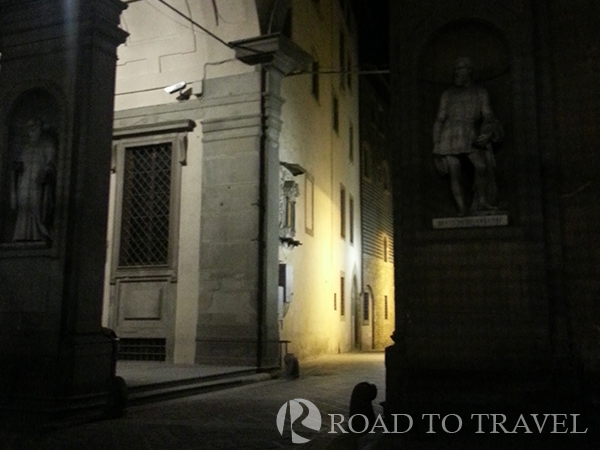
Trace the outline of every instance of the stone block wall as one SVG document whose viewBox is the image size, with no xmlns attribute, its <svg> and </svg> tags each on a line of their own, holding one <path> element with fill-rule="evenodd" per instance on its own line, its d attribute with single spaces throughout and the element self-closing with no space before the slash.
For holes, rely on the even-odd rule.
<svg viewBox="0 0 600 450">
<path fill-rule="evenodd" d="M 392 27 L 391 50 L 392 131 L 391 164 L 394 182 L 394 212 L 396 255 L 396 337 L 405 345 L 403 356 L 410 367 L 421 370 L 436 369 L 465 371 L 544 370 L 551 358 L 551 320 L 547 294 L 544 203 L 537 124 L 534 34 L 536 19 L 529 3 L 514 1 L 502 8 L 497 3 L 466 1 L 458 5 L 432 1 L 429 9 L 418 1 L 392 5 L 392 17 L 403 26 Z M 474 62 L 474 81 L 488 91 L 492 108 L 505 129 L 506 138 L 496 149 L 496 171 L 499 188 L 498 213 L 508 216 L 508 226 L 435 229 L 432 219 L 456 216 L 448 179 L 438 176 L 433 161 L 433 125 L 442 92 L 452 85 L 452 63 L 459 56 L 469 56 Z"/>
<path fill-rule="evenodd" d="M 561 229 L 564 252 L 564 274 L 565 290 L 572 326 L 573 349 L 582 360 L 585 367 L 594 371 L 600 371 L 600 285 L 598 274 L 600 259 L 600 209 L 597 204 L 600 197 L 599 173 L 600 167 L 600 126 L 598 122 L 600 111 L 600 53 L 597 17 L 600 12 L 600 7 L 597 2 L 581 0 L 572 2 L 563 2 L 553 0 L 548 1 L 553 89 L 554 95 L 554 119 L 557 156 Z"/>
<path fill-rule="evenodd" d="M 452 370 L 465 373 L 508 372 L 550 374 L 583 373 L 588 381 L 599 368 L 599 321 L 597 267 L 600 258 L 598 164 L 598 27 L 598 6 L 594 1 L 515 0 L 499 2 L 429 2 L 427 9 L 419 2 L 392 3 L 392 38 L 392 120 L 398 124 L 392 146 L 395 204 L 396 243 L 401 252 L 396 258 L 396 344 L 388 349 L 388 391 L 391 403 L 400 402 L 399 389 L 410 385 L 402 376 L 407 370 Z M 438 97 L 452 81 L 439 76 L 439 68 L 461 54 L 479 58 L 478 83 L 488 90 L 494 111 L 505 128 L 506 137 L 496 154 L 500 209 L 508 215 L 508 226 L 439 230 L 431 227 L 431 218 L 454 214 L 447 184 L 432 168 L 432 126 Z M 489 38 L 490 52 L 481 50 Z M 500 69 L 494 77 L 489 69 Z"/>
</svg>

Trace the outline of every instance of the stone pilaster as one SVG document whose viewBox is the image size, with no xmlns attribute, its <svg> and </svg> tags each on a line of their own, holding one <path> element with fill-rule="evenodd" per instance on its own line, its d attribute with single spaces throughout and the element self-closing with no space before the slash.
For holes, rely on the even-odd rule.
<svg viewBox="0 0 600 450">
<path fill-rule="evenodd" d="M 250 65 L 261 65 L 252 82 L 260 94 L 260 101 L 254 114 L 238 118 L 232 117 L 204 122 L 205 162 L 211 157 L 210 166 L 206 166 L 203 187 L 205 209 L 210 203 L 208 197 L 211 187 L 207 184 L 209 171 L 233 178 L 238 173 L 251 178 L 236 196 L 245 198 L 244 207 L 228 213 L 222 208 L 212 211 L 210 217 L 203 213 L 202 223 L 203 231 L 221 223 L 226 229 L 235 228 L 236 235 L 242 239 L 237 247 L 227 248 L 227 240 L 220 240 L 228 254 L 217 255 L 219 241 L 202 243 L 205 256 L 201 258 L 201 284 L 205 282 L 200 302 L 208 307 L 200 310 L 197 344 L 197 360 L 253 364 L 260 368 L 278 366 L 277 288 L 278 284 L 279 212 L 279 142 L 281 105 L 280 88 L 282 78 L 291 71 L 306 68 L 311 57 L 285 37 L 275 34 L 233 42 L 237 58 Z M 229 271 L 228 267 L 238 267 L 237 274 L 221 275 L 210 266 L 214 262 L 222 264 L 225 271 Z M 245 282 L 244 295 L 221 297 L 233 286 L 242 286 Z M 236 320 L 236 306 L 249 310 L 244 321 Z M 231 188 L 226 178 L 219 182 L 223 189 Z M 233 153 L 228 157 L 223 150 L 230 148 Z M 248 136 L 244 144 L 240 139 L 243 135 Z M 215 249 L 206 252 L 206 244 Z M 216 140 L 230 140 L 216 145 Z"/>
<path fill-rule="evenodd" d="M 311 57 L 299 47 L 281 34 L 273 34 L 231 43 L 235 46 L 238 59 L 249 64 L 261 64 L 261 79 L 263 100 L 261 106 L 262 125 L 261 162 L 261 234 L 262 255 L 260 259 L 261 271 L 260 289 L 261 297 L 259 311 L 259 346 L 258 357 L 259 365 L 270 366 L 277 362 L 277 346 L 273 344 L 279 340 L 277 302 L 279 278 L 279 172 L 280 168 L 279 151 L 279 137 L 281 129 L 281 108 L 284 100 L 281 96 L 281 80 L 293 71 L 306 69 L 311 61 Z"/>
<path fill-rule="evenodd" d="M 126 33 L 118 28 L 120 13 L 126 6 L 118 0 L 83 1 L 34 0 L 22 2 L 0 1 L 0 50 L 2 54 L 2 69 L 0 73 L 0 181 L 1 204 L 3 221 L 0 248 L 0 368 L 0 406 L 15 417 L 26 411 L 35 417 L 52 418 L 74 411 L 95 413 L 106 406 L 113 373 L 111 340 L 101 332 L 101 316 L 112 133 L 116 47 L 125 40 Z M 9 202 L 16 162 L 24 141 L 23 127 L 32 119 L 39 120 L 48 146 L 54 150 L 52 182 L 46 188 L 53 200 L 46 204 L 48 235 L 43 241 L 27 237 L 16 242 L 14 211 Z"/>
</svg>

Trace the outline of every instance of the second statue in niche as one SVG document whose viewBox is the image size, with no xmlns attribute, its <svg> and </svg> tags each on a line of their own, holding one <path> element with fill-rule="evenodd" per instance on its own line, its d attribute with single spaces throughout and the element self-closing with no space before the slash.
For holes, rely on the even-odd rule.
<svg viewBox="0 0 600 450">
<path fill-rule="evenodd" d="M 12 241 L 16 242 L 23 241 L 51 241 L 51 235 L 50 230 L 54 214 L 56 174 L 55 160 L 56 156 L 56 150 L 53 140 L 45 133 L 42 120 L 38 118 L 30 118 L 25 125 L 25 132 L 13 164 L 10 202 L 12 208 L 16 213 L 16 219 Z"/>
<path fill-rule="evenodd" d="M 492 213 L 497 210 L 496 205 L 497 187 L 495 177 L 495 159 L 492 146 L 503 138 L 503 131 L 501 125 L 494 116 L 491 108 L 487 91 L 483 88 L 474 84 L 472 77 L 473 63 L 468 57 L 461 57 L 454 62 L 454 85 L 442 94 L 438 112 L 433 129 L 434 159 L 436 167 L 441 173 L 449 175 L 451 191 L 457 207 L 459 217 L 470 213 L 474 215 Z M 465 188 L 463 166 L 468 160 L 472 164 L 474 173 L 472 189 L 473 193 L 470 208 L 467 204 L 468 198 Z"/>
</svg>

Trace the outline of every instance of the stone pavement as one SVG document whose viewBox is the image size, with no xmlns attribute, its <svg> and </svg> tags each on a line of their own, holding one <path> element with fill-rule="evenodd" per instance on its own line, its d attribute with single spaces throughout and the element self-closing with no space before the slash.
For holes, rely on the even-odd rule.
<svg viewBox="0 0 600 450">
<path fill-rule="evenodd" d="M 332 355 L 301 365 L 299 380 L 278 379 L 185 398 L 131 407 L 124 418 L 68 427 L 44 433 L 13 434 L 0 432 L 0 449 L 37 450 L 94 450 L 98 449 L 131 450 L 177 449 L 182 450 L 213 449 L 236 449 L 261 450 L 265 449 L 338 450 L 366 449 L 439 450 L 517 450 L 598 449 L 597 432 L 586 436 L 563 435 L 559 436 L 483 434 L 454 435 L 441 432 L 430 434 L 420 432 L 404 435 L 392 435 L 374 434 L 358 439 L 348 434 L 330 434 L 330 414 L 343 414 L 347 421 L 350 395 L 354 386 L 360 381 L 372 381 L 378 388 L 378 396 L 373 403 L 376 414 L 383 412 L 379 402 L 385 398 L 384 385 L 385 378 L 384 357 L 382 353 Z M 287 402 L 297 398 L 309 400 L 317 406 L 323 419 L 321 427 L 316 431 L 303 426 L 304 414 L 295 422 L 293 428 L 295 432 L 312 441 L 301 445 L 291 443 L 289 415 L 281 437 L 276 426 L 278 410 Z"/>
<path fill-rule="evenodd" d="M 366 379 L 378 385 L 379 393 L 376 403 L 381 413 L 378 403 L 384 399 L 384 358 L 382 353 L 354 354 L 330 356 L 302 364 L 300 369 L 301 377 L 296 380 L 278 379 L 185 398 L 132 407 L 123 419 L 107 420 L 60 429 L 40 434 L 20 434 L 0 433 L 0 449 L 30 450 L 93 450 L 97 449 L 132 450 L 177 449 L 181 450 L 212 449 L 279 449 L 292 448 L 306 450 L 326 447 L 336 435 L 328 435 L 325 420 L 320 431 L 316 432 L 298 425 L 293 428 L 306 437 L 315 439 L 307 445 L 292 445 L 287 425 L 283 438 L 277 430 L 276 421 L 277 413 L 285 402 L 297 398 L 310 399 L 320 410 L 322 415 L 333 413 L 347 415 L 350 395 L 355 384 Z"/>
<path fill-rule="evenodd" d="M 221 366 L 199 365 L 175 365 L 162 362 L 144 361 L 117 361 L 116 375 L 123 377 L 126 382 L 128 387 L 133 387 L 194 379 L 214 377 L 221 375 L 231 375 L 241 373 L 247 373 L 255 370 L 255 367 L 241 366 Z"/>
<path fill-rule="evenodd" d="M 188 396 L 210 391 L 228 388 L 238 385 L 270 380 L 272 371 L 257 373 L 256 367 L 238 366 L 182 365 L 176 365 L 163 362 L 141 361 L 118 361 L 116 373 L 126 381 L 128 395 L 128 403 L 132 405 Z"/>
</svg>

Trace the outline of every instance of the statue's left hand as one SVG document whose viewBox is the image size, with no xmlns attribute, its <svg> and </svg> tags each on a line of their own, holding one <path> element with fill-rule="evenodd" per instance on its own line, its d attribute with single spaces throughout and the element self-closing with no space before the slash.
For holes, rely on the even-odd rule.
<svg viewBox="0 0 600 450">
<path fill-rule="evenodd" d="M 491 140 L 491 133 L 481 133 L 477 138 L 475 143 L 479 146 L 485 147 Z"/>
</svg>

